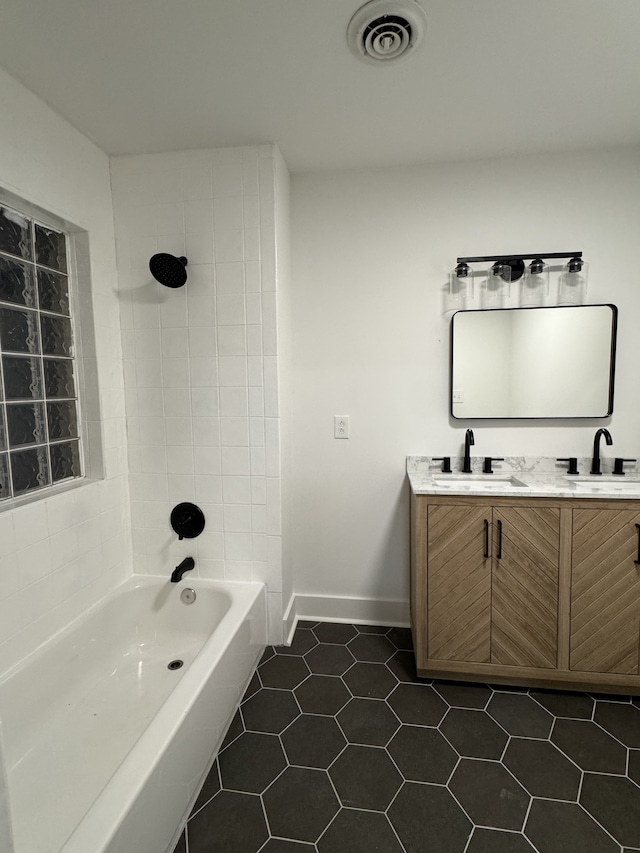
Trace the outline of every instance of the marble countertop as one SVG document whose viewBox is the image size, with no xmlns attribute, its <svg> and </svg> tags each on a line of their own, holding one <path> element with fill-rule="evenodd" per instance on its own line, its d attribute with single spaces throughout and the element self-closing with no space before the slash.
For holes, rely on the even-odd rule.
<svg viewBox="0 0 640 853">
<path fill-rule="evenodd" d="M 602 459 L 602 476 L 593 476 L 589 474 L 591 458 L 578 458 L 579 475 L 567 475 L 567 463 L 558 463 L 554 457 L 509 457 L 500 462 L 493 462 L 493 474 L 482 474 L 483 457 L 472 457 L 472 474 L 461 474 L 462 458 L 451 457 L 452 474 L 442 473 L 442 463 L 429 456 L 408 456 L 406 468 L 412 491 L 420 495 L 440 495 L 534 497 L 575 498 L 640 499 L 640 470 L 637 463 L 625 464 L 625 476 L 612 475 L 613 460 Z"/>
</svg>

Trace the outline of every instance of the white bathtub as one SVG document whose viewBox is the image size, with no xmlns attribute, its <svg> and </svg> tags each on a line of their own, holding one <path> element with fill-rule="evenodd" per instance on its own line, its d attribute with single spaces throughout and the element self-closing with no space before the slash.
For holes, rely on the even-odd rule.
<svg viewBox="0 0 640 853">
<path fill-rule="evenodd" d="M 266 641 L 265 596 L 263 584 L 218 582 L 187 578 L 173 585 L 166 578 L 135 576 L 0 679 L 0 711 L 15 853 L 164 853 L 171 850 Z M 196 602 L 187 606 L 179 595 L 187 586 L 196 590 Z M 168 664 L 176 658 L 185 661 L 181 669 L 168 670 Z"/>
</svg>

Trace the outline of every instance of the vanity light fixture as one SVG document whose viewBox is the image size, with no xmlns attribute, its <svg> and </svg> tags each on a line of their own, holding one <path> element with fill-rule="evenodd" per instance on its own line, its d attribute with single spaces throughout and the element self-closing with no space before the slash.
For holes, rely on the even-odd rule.
<svg viewBox="0 0 640 853">
<path fill-rule="evenodd" d="M 486 275 L 485 294 L 487 304 L 497 303 L 499 296 L 509 297 L 508 286 L 524 277 L 522 287 L 523 300 L 525 304 L 535 305 L 540 303 L 548 292 L 550 264 L 546 262 L 558 259 L 568 259 L 560 277 L 559 303 L 580 304 L 586 296 L 587 266 L 580 251 L 545 253 L 458 257 L 455 269 L 450 276 L 450 293 L 453 299 L 459 299 L 460 292 L 466 298 L 473 298 L 473 289 L 468 296 L 468 287 L 460 284 L 478 275 L 480 271 L 472 270 L 471 264 L 490 264 L 489 269 L 485 268 L 482 272 Z M 525 261 L 530 261 L 529 267 L 525 267 Z"/>
</svg>

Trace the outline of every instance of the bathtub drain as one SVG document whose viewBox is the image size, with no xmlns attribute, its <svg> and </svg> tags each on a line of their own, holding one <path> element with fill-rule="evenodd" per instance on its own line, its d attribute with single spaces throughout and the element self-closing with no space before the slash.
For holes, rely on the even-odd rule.
<svg viewBox="0 0 640 853">
<path fill-rule="evenodd" d="M 184 663 L 181 659 L 176 659 L 171 661 L 168 665 L 168 669 L 171 670 L 176 670 L 182 667 Z"/>
</svg>

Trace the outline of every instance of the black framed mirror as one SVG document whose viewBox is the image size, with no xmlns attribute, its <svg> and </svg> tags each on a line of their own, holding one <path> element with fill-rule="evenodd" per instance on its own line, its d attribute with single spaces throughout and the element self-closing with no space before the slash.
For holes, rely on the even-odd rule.
<svg viewBox="0 0 640 853">
<path fill-rule="evenodd" d="M 463 419 L 605 418 L 611 415 L 613 408 L 617 322 L 617 307 L 611 304 L 460 311 L 453 315 L 451 322 L 450 412 L 453 418 Z"/>
</svg>

